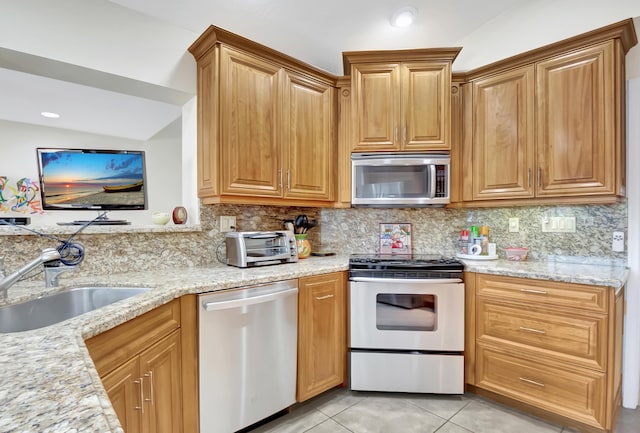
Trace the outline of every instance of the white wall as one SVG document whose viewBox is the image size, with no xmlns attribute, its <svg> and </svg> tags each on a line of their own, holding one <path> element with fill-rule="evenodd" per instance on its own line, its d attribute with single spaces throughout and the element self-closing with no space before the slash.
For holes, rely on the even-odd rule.
<svg viewBox="0 0 640 433">
<path fill-rule="evenodd" d="M 640 172 L 636 168 L 635 163 L 640 160 L 640 46 L 636 45 L 629 52 L 626 57 L 627 89 L 627 162 L 628 230 L 627 242 L 628 248 L 628 262 L 630 273 L 626 294 L 627 312 L 625 319 L 624 352 L 623 357 L 623 407 L 634 408 L 638 406 L 640 395 Z M 634 21 L 636 32 L 640 35 L 640 17 L 636 17 Z"/>
<path fill-rule="evenodd" d="M 194 95 L 196 91 L 195 61 L 186 49 L 199 35 L 141 14 L 104 0 L 0 0 L 0 47 L 75 65 L 182 91 Z"/>
<path fill-rule="evenodd" d="M 538 0 L 529 2 L 520 8 L 508 10 L 463 39 L 460 44 L 463 49 L 452 67 L 457 71 L 464 71 L 488 64 L 501 59 L 571 37 L 625 19 L 640 16 L 640 0 Z"/>
<path fill-rule="evenodd" d="M 144 211 L 112 211 L 108 216 L 115 219 L 126 219 L 137 225 L 151 225 L 151 211 L 159 210 L 171 212 L 174 207 L 182 204 L 182 178 L 181 121 L 174 122 L 150 140 L 145 142 L 79 132 L 0 120 L 0 130 L 2 134 L 0 145 L 0 175 L 9 177 L 10 185 L 15 187 L 15 182 L 24 177 L 38 181 L 38 172 L 36 152 L 37 147 L 145 150 L 149 209 Z M 10 212 L 1 216 L 30 216 L 32 225 L 39 226 L 54 225 L 58 222 L 93 219 L 98 214 L 93 211 L 47 211 L 43 214 L 26 214 Z"/>
</svg>

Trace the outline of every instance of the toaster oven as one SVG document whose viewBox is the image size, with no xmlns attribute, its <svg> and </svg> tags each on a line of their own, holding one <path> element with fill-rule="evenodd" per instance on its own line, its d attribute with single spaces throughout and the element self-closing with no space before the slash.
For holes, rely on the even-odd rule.
<svg viewBox="0 0 640 433">
<path fill-rule="evenodd" d="M 298 262 L 298 253 L 295 238 L 292 232 L 283 230 L 281 231 L 260 231 L 228 232 L 225 237 L 227 257 L 226 264 L 243 268 L 249 267 Z"/>
</svg>

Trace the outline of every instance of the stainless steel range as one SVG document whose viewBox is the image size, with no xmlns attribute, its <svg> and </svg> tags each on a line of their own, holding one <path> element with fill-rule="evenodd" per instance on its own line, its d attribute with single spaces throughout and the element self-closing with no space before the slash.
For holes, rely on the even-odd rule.
<svg viewBox="0 0 640 433">
<path fill-rule="evenodd" d="M 350 260 L 350 383 L 352 390 L 423 393 L 462 394 L 464 390 L 464 302 L 463 264 L 456 260 L 424 255 L 401 256 L 365 255 L 353 255 Z"/>
</svg>

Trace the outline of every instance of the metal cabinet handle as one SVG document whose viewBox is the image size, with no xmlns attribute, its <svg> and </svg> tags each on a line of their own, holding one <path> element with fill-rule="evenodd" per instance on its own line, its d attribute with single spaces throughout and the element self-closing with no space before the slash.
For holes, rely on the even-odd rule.
<svg viewBox="0 0 640 433">
<path fill-rule="evenodd" d="M 531 289 L 523 289 L 525 288 L 521 289 L 522 292 L 536 294 L 541 294 L 545 295 L 549 293 L 547 291 L 543 291 Z"/>
<path fill-rule="evenodd" d="M 519 377 L 519 380 L 531 384 L 541 387 L 545 387 L 545 384 L 540 382 L 539 382 L 529 379 L 521 377 Z"/>
<path fill-rule="evenodd" d="M 287 190 L 291 191 L 291 170 L 287 170 Z"/>
<path fill-rule="evenodd" d="M 282 169 L 278 169 L 279 185 L 279 186 L 282 190 L 283 186 L 283 171 Z"/>
<path fill-rule="evenodd" d="M 537 178 L 538 187 L 541 187 L 541 169 L 542 168 L 538 167 Z"/>
<path fill-rule="evenodd" d="M 152 406 L 154 403 L 154 393 L 153 376 L 153 372 L 151 371 L 147 371 L 144 375 L 144 377 L 147 377 L 149 382 L 149 398 L 147 398 L 143 401 L 148 401 Z"/>
<path fill-rule="evenodd" d="M 134 409 L 136 410 L 140 410 L 142 414 L 143 412 L 144 414 L 144 404 L 143 406 L 144 401 L 143 382 L 143 378 L 141 378 L 134 380 L 135 384 L 139 385 L 139 406 L 135 406 Z"/>
<path fill-rule="evenodd" d="M 397 142 L 398 140 L 398 127 L 396 126 L 395 128 L 394 141 Z"/>
<path fill-rule="evenodd" d="M 405 123 L 403 131 L 403 142 L 406 146 L 407 142 L 407 127 Z"/>
<path fill-rule="evenodd" d="M 527 187 L 530 188 L 531 186 L 531 168 L 528 168 L 527 179 Z"/>
<path fill-rule="evenodd" d="M 334 294 L 329 294 L 327 295 L 322 296 L 318 297 L 315 297 L 316 300 L 322 300 L 332 298 L 334 297 Z"/>
<path fill-rule="evenodd" d="M 533 328 L 524 327 L 520 326 L 519 328 L 522 332 L 523 331 L 540 334 L 546 334 L 546 331 Z"/>
</svg>

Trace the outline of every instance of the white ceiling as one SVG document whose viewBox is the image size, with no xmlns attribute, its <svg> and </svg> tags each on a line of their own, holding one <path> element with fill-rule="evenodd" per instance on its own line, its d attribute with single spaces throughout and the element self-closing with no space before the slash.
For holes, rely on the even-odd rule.
<svg viewBox="0 0 640 433">
<path fill-rule="evenodd" d="M 312 1 L 290 0 L 191 0 L 110 0 L 113 2 L 191 31 L 199 35 L 211 24 L 224 28 L 336 74 L 342 75 L 342 51 L 378 49 L 398 49 L 451 46 L 459 46 L 465 37 L 506 11 L 525 5 L 530 5 L 542 0 L 442 0 L 436 1 L 414 0 L 332 0 Z M 388 21 L 396 9 L 410 4 L 418 9 L 417 21 L 409 28 L 393 28 Z"/>
</svg>

